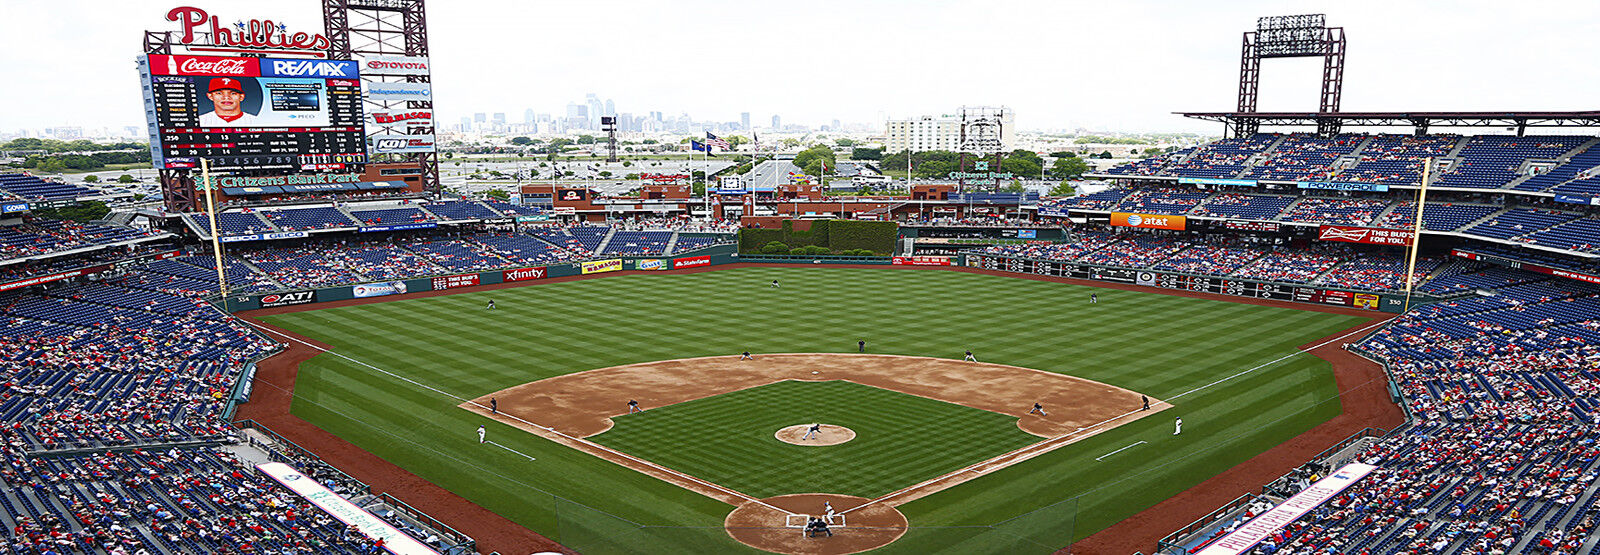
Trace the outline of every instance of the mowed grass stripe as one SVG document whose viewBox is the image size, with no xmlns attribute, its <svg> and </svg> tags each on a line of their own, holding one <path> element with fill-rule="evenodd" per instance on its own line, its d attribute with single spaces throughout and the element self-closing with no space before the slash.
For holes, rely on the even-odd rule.
<svg viewBox="0 0 1600 555">
<path fill-rule="evenodd" d="M 653 360 L 754 352 L 854 352 L 856 339 L 867 339 L 869 352 L 957 358 L 969 347 L 983 360 L 1068 373 L 1167 397 L 1294 352 L 1296 346 L 1356 324 L 1355 317 L 957 272 L 790 267 L 733 269 L 687 275 L 632 275 L 269 316 L 267 321 L 328 343 L 340 353 L 468 398 L 553 375 Z M 1131 424 L 903 507 L 917 525 L 993 523 L 1077 494 L 1097 515 L 1072 527 L 1039 523 L 1006 532 L 1022 543 L 976 543 L 985 546 L 1060 546 L 1056 533 L 1084 536 L 1336 414 L 1338 401 L 1302 406 L 1337 394 L 1325 362 L 1296 357 L 1180 400 L 1174 413 L 1204 432 L 1172 438 L 1168 415 Z M 304 364 L 295 413 L 438 484 L 550 536 L 585 527 L 551 525 L 556 509 L 541 503 L 510 504 L 500 498 L 542 490 L 631 519 L 656 525 L 719 526 L 727 506 L 454 408 L 458 400 L 430 392 L 373 394 L 384 389 L 416 390 L 412 385 L 324 354 Z M 989 434 L 952 425 L 943 431 L 905 435 L 919 441 L 877 459 L 850 457 L 836 464 L 849 472 L 803 485 L 875 491 L 945 467 L 926 459 L 987 440 Z M 779 484 L 831 460 L 774 461 L 730 447 L 713 459 L 714 471 L 752 482 L 755 490 L 783 493 Z M 476 445 L 471 431 L 484 422 L 505 443 L 540 460 L 503 462 L 496 476 L 465 476 L 437 454 Z M 1094 457 L 1142 439 L 1151 443 L 1109 460 L 1113 465 L 1094 463 Z M 723 410 L 706 413 L 709 420 L 750 421 L 760 413 Z M 1094 492 L 1093 487 L 1132 475 L 1118 496 Z M 916 534 L 897 544 L 909 550 L 937 551 L 950 546 L 913 541 Z M 915 414 L 883 415 L 883 425 L 915 427 Z M 339 399 L 337 416 L 305 401 Z M 641 436 L 669 453 L 683 443 Z M 736 443 L 776 442 L 770 431 Z M 820 393 L 793 401 L 810 409 Z M 1089 292 L 1099 292 L 1100 304 L 1087 304 Z M 394 436 L 414 438 L 417 444 L 393 441 Z M 489 297 L 501 308 L 483 310 Z"/>
</svg>

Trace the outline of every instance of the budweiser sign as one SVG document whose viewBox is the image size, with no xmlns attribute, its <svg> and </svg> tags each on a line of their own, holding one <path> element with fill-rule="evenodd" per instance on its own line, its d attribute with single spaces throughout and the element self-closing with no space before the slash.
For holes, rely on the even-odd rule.
<svg viewBox="0 0 1600 555">
<path fill-rule="evenodd" d="M 260 75 L 257 58 L 167 55 L 150 55 L 150 67 L 152 74 L 163 75 L 255 77 Z"/>
<path fill-rule="evenodd" d="M 1408 246 L 1412 243 L 1414 235 L 1411 231 L 1394 229 L 1328 225 L 1322 225 L 1319 229 L 1318 240 L 1329 241 L 1384 245 Z"/>
<path fill-rule="evenodd" d="M 375 123 L 382 124 L 391 124 L 413 120 L 420 121 L 424 121 L 431 120 L 431 112 L 427 111 L 418 111 L 414 112 L 398 113 L 393 114 L 385 113 L 372 113 Z"/>
<path fill-rule="evenodd" d="M 169 11 L 166 17 L 167 21 L 178 22 L 182 32 L 180 43 L 187 45 L 195 45 L 198 34 L 210 33 L 210 46 L 238 48 L 243 49 L 326 50 L 331 44 L 328 38 L 321 34 L 308 34 L 304 32 L 289 32 L 286 26 L 269 20 L 241 20 L 228 24 L 220 22 L 219 18 L 208 14 L 205 10 L 194 7 L 178 7 Z"/>
</svg>

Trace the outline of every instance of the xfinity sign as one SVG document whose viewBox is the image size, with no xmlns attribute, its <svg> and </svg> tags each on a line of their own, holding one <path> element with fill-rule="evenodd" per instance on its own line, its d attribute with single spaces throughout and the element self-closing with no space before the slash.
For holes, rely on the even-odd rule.
<svg viewBox="0 0 1600 555">
<path fill-rule="evenodd" d="M 348 78 L 355 78 L 359 77 L 357 62 L 344 60 L 322 60 L 280 59 L 266 58 L 261 61 L 261 72 L 263 76 L 274 77 Z"/>
</svg>

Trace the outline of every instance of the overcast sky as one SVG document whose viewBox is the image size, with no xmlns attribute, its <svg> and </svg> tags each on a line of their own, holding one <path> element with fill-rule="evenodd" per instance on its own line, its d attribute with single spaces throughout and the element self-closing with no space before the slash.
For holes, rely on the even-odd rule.
<svg viewBox="0 0 1600 555">
<path fill-rule="evenodd" d="M 475 112 L 505 112 L 518 123 L 525 109 L 557 114 L 589 92 L 615 100 L 619 113 L 687 113 L 701 120 L 737 120 L 743 110 L 764 123 L 776 112 L 788 123 L 823 124 L 833 119 L 879 125 L 883 117 L 945 113 L 963 105 L 1007 105 L 1016 112 L 1018 126 L 1030 129 L 1192 130 L 1219 134 L 1221 125 L 1184 120 L 1170 111 L 1231 110 L 1235 103 L 1241 31 L 1252 29 L 1258 16 L 1327 12 L 1330 25 L 1345 27 L 1349 38 L 1344 110 L 1572 110 L 1600 108 L 1600 66 L 1593 57 L 1600 17 L 1595 1 L 1232 1 L 938 1 L 812 0 L 807 2 L 434 0 L 428 10 L 437 112 L 445 123 Z M 176 5 L 196 5 L 225 20 L 271 18 L 294 30 L 321 31 L 320 0 L 0 0 L 0 70 L 0 130 L 68 125 L 91 127 L 145 124 L 134 59 L 141 51 L 142 31 L 176 29 L 163 16 Z M 1265 61 L 1259 109 L 1315 111 L 1321 59 Z"/>
</svg>

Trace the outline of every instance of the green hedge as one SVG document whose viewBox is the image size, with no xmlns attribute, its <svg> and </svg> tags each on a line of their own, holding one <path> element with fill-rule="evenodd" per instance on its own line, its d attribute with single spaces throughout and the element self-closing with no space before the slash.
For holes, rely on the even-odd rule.
<svg viewBox="0 0 1600 555">
<path fill-rule="evenodd" d="M 740 229 L 739 234 L 739 252 L 747 254 L 761 253 L 763 247 L 774 242 L 781 243 L 791 249 L 814 247 L 826 248 L 835 255 L 844 251 L 868 251 L 878 256 L 889 256 L 893 251 L 899 225 L 893 222 L 884 222 L 845 220 L 812 220 L 810 231 L 794 231 L 791 221 L 785 221 L 781 229 Z M 815 248 L 810 252 L 818 252 Z"/>
</svg>

